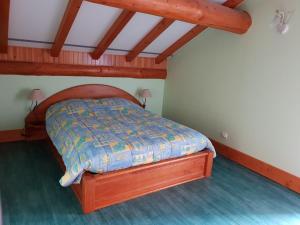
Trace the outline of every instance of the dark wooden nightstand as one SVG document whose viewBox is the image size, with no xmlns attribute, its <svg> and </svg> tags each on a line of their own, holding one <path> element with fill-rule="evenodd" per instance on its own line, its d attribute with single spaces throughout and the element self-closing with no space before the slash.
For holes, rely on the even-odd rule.
<svg viewBox="0 0 300 225">
<path fill-rule="evenodd" d="M 47 136 L 47 135 L 44 122 L 29 122 L 31 123 L 26 123 L 23 135 L 24 135 L 26 140 L 41 140 L 46 138 Z"/>
</svg>

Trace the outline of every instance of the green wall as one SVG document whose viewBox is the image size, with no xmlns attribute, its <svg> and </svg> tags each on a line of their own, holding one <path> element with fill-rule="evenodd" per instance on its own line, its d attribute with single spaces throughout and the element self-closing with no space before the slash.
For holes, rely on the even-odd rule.
<svg viewBox="0 0 300 225">
<path fill-rule="evenodd" d="M 82 84 L 89 84 L 93 83 L 106 84 L 118 87 L 134 95 L 138 88 L 150 88 L 153 97 L 147 100 L 147 109 L 156 113 L 161 114 L 162 108 L 163 96 L 164 80 L 154 79 L 142 79 L 120 78 L 100 78 L 78 77 L 56 77 L 16 76 L 12 76 L 0 75 L 0 94 L 0 130 L 5 130 L 23 128 L 24 124 L 24 119 L 28 112 L 30 106 L 30 102 L 28 99 L 29 94 L 33 88 L 38 88 L 42 89 L 47 97 L 57 92 L 66 88 Z"/>
<path fill-rule="evenodd" d="M 168 71 L 168 77 L 165 83 L 165 91 L 163 115 L 194 128 L 223 143 L 296 175 L 300 177 L 300 165 L 299 161 L 300 149 L 300 32 L 300 0 L 248 0 L 242 7 L 250 13 L 253 19 L 253 24 L 248 33 L 242 36 L 212 29 L 205 32 L 188 44 L 173 57 L 169 60 Z M 283 7 L 295 11 L 291 21 L 289 34 L 279 35 L 269 26 L 275 14 L 275 9 Z M 222 139 L 220 135 L 221 131 L 227 131 L 230 136 L 229 140 Z"/>
</svg>

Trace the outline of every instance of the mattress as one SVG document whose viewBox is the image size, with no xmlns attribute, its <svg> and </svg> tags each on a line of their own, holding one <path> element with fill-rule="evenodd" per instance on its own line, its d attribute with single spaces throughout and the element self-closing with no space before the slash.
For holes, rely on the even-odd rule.
<svg viewBox="0 0 300 225">
<path fill-rule="evenodd" d="M 61 186 L 66 186 L 80 182 L 82 175 L 85 171 L 96 173 L 103 173 L 163 160 L 187 155 L 200 151 L 206 148 L 214 152 L 214 148 L 209 139 L 202 134 L 192 129 L 180 124 L 161 117 L 131 102 L 121 98 L 106 98 L 102 99 L 73 99 L 60 102 L 53 105 L 47 110 L 46 117 L 46 128 L 49 136 L 62 158 L 66 167 L 65 173 L 60 180 Z"/>
</svg>

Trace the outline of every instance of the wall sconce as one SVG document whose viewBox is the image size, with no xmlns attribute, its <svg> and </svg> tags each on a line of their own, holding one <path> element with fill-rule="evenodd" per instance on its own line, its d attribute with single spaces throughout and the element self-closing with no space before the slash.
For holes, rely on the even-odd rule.
<svg viewBox="0 0 300 225">
<path fill-rule="evenodd" d="M 45 98 L 45 96 L 41 89 L 33 89 L 30 95 L 31 105 L 30 110 L 32 111 L 36 108 L 39 103 L 40 102 L 44 100 Z"/>
<path fill-rule="evenodd" d="M 143 100 L 142 105 L 144 109 L 146 106 L 146 102 L 147 98 L 153 97 L 152 96 L 151 91 L 148 89 L 142 89 L 141 91 L 140 89 L 140 93 L 139 96 L 144 99 Z"/>
<path fill-rule="evenodd" d="M 289 30 L 289 23 L 292 16 L 294 12 L 294 11 L 281 10 L 277 9 L 275 13 L 274 19 L 273 19 L 272 23 L 272 27 L 274 27 L 276 31 L 280 34 L 286 34 Z"/>
</svg>

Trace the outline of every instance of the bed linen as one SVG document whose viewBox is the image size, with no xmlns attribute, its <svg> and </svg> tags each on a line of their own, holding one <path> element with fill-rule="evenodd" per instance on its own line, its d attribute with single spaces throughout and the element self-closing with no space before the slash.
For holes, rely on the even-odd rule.
<svg viewBox="0 0 300 225">
<path fill-rule="evenodd" d="M 214 148 L 209 139 L 202 134 L 192 129 L 180 124 L 154 114 L 131 102 L 121 98 L 106 98 L 102 99 L 73 99 L 60 102 L 53 105 L 47 110 L 46 117 L 46 129 L 50 138 L 62 157 L 67 170 L 64 175 L 60 180 L 61 186 L 66 186 L 80 182 L 81 176 L 86 170 L 95 173 L 102 173 L 177 157 L 183 156 L 197 152 L 207 148 L 214 152 Z"/>
</svg>

